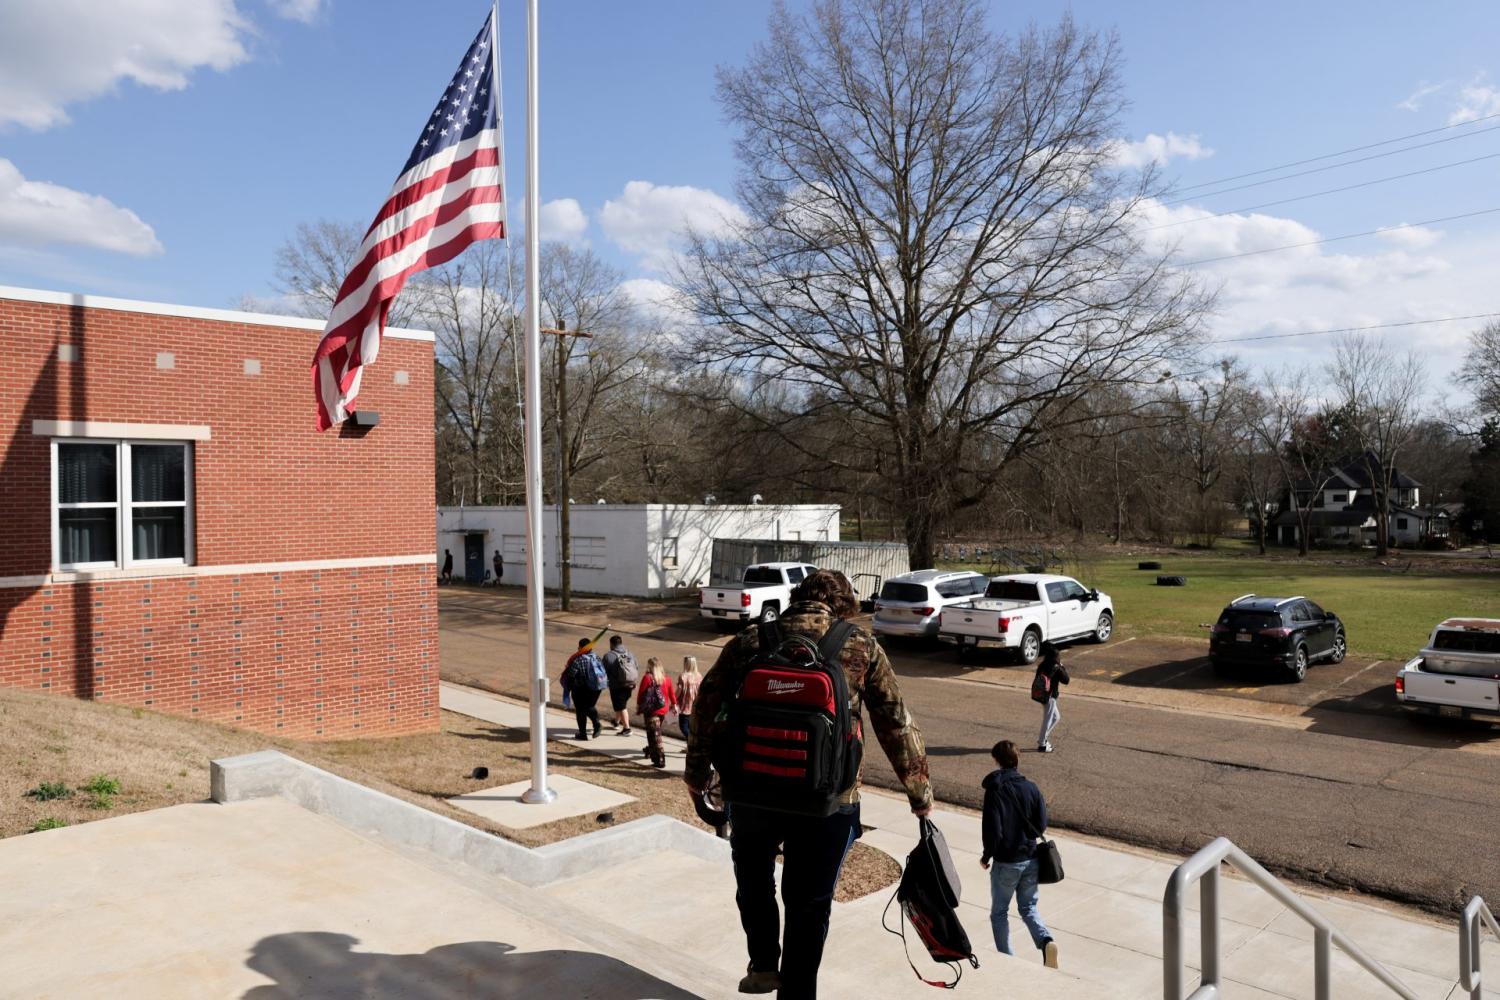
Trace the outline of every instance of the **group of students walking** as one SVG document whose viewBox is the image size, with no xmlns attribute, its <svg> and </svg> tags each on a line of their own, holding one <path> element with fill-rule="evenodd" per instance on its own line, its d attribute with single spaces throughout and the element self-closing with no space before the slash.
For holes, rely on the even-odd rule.
<svg viewBox="0 0 1500 1000">
<path fill-rule="evenodd" d="M 640 671 L 634 656 L 625 646 L 622 635 L 612 635 L 604 657 L 594 654 L 592 639 L 580 638 L 577 651 L 568 659 L 560 680 L 565 702 L 572 704 L 577 724 L 576 740 L 589 739 L 591 723 L 593 738 L 602 736 L 603 726 L 597 703 L 607 691 L 617 737 L 632 734 L 631 701 L 643 720 L 646 733 L 645 755 L 658 769 L 667 767 L 661 730 L 669 715 L 675 712 L 682 737 L 687 740 L 691 726 L 691 717 L 702 678 L 696 657 L 686 656 L 675 684 L 667 674 L 658 656 L 648 658 L 645 672 Z"/>
<path fill-rule="evenodd" d="M 859 820 L 860 768 L 856 762 L 851 781 L 827 816 L 805 815 L 729 802 L 729 834 L 741 921 L 750 961 L 739 992 L 776 993 L 784 1000 L 814 998 L 835 888 L 845 857 L 862 830 Z M 621 636 L 613 635 L 603 657 L 594 654 L 591 639 L 581 639 L 560 678 L 565 700 L 574 709 L 579 741 L 603 735 L 598 701 L 607 691 L 616 735 L 632 734 L 631 699 L 646 728 L 645 754 L 658 769 L 666 766 L 661 729 L 672 712 L 688 745 L 684 779 L 697 800 L 709 793 L 716 760 L 723 761 L 728 703 L 740 695 L 747 673 L 764 658 L 759 631 L 752 627 L 726 644 L 709 672 L 700 675 L 695 657 L 687 656 L 674 682 L 657 657 L 649 657 L 642 672 Z M 894 670 L 882 647 L 868 630 L 839 625 L 859 612 L 849 580 L 836 571 L 818 570 L 800 582 L 780 620 L 778 634 L 800 636 L 817 645 L 834 627 L 845 629 L 834 660 L 844 677 L 852 719 L 865 713 L 917 817 L 927 817 L 933 803 L 925 747 L 919 727 L 904 704 Z M 1036 785 L 1020 774 L 1017 744 L 1003 739 L 990 750 L 997 768 L 983 779 L 982 866 L 990 874 L 992 934 L 996 950 L 1010 955 L 1009 912 L 1013 901 L 1046 966 L 1057 967 L 1058 947 L 1039 914 L 1037 842 L 1048 827 L 1045 799 Z M 1056 647 L 1048 644 L 1035 672 L 1031 695 L 1043 708 L 1037 751 L 1053 753 L 1052 735 L 1062 715 L 1057 706 L 1061 687 L 1071 681 Z M 780 857 L 783 870 L 778 908 L 776 868 Z M 856 728 L 854 739 L 864 742 L 863 728 Z"/>
</svg>

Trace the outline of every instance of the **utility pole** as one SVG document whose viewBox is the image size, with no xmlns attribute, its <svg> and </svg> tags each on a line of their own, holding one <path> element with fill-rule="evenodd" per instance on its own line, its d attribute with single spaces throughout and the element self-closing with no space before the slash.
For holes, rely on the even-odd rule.
<svg viewBox="0 0 1500 1000">
<path fill-rule="evenodd" d="M 569 501 L 570 477 L 569 440 L 567 430 L 567 365 L 572 353 L 572 343 L 566 337 L 592 338 L 592 334 L 581 331 L 568 331 L 565 323 L 560 322 L 558 328 L 543 328 L 540 332 L 559 337 L 557 378 L 559 462 L 559 554 L 560 606 L 563 611 L 570 611 L 571 575 L 571 546 Z"/>
</svg>

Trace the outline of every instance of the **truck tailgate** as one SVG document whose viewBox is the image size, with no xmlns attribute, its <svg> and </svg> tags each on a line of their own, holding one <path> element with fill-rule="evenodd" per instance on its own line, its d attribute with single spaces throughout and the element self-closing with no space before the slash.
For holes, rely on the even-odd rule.
<svg viewBox="0 0 1500 1000">
<path fill-rule="evenodd" d="M 705 608 L 730 610 L 739 611 L 743 609 L 742 596 L 743 588 L 706 588 L 701 591 L 701 606 Z"/>
<path fill-rule="evenodd" d="M 968 606 L 948 607 L 942 611 L 940 633 L 960 635 L 975 635 L 987 637 L 997 637 L 1001 635 L 997 622 L 1002 612 L 978 609 Z"/>
<path fill-rule="evenodd" d="M 1414 701 L 1458 706 L 1489 712 L 1500 712 L 1500 680 L 1428 672 L 1417 669 L 1407 669 L 1403 674 L 1406 699 Z"/>
</svg>

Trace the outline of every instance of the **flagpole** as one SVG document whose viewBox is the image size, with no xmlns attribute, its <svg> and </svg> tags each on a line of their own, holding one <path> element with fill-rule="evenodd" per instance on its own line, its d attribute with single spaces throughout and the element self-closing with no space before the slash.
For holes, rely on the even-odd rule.
<svg viewBox="0 0 1500 1000">
<path fill-rule="evenodd" d="M 530 716 L 532 762 L 531 787 L 521 796 L 524 803 L 547 803 L 557 798 L 547 781 L 547 725 L 548 680 L 545 662 L 545 640 L 542 507 L 541 400 L 539 277 L 539 233 L 538 24 L 538 0 L 527 0 L 527 117 L 525 213 L 526 237 L 524 284 L 526 300 L 524 418 L 527 540 L 527 598 L 531 677 Z M 498 0 L 494 0 L 492 16 L 494 75 L 498 91 Z"/>
</svg>

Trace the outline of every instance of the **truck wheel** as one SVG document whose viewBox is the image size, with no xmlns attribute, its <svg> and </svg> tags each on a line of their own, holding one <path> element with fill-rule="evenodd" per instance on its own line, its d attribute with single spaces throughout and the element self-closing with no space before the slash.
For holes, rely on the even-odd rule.
<svg viewBox="0 0 1500 1000">
<path fill-rule="evenodd" d="M 1101 644 L 1107 642 L 1113 632 L 1113 622 L 1112 615 L 1108 612 L 1103 612 L 1099 616 L 1091 641 L 1097 644 Z"/>
<path fill-rule="evenodd" d="M 1336 635 L 1334 642 L 1330 662 L 1337 664 L 1343 662 L 1347 654 L 1347 642 L 1344 633 L 1340 632 Z"/>
<path fill-rule="evenodd" d="M 1294 651 L 1293 658 L 1289 668 L 1290 679 L 1294 682 L 1300 682 L 1305 679 L 1309 662 L 1307 648 L 1303 645 L 1299 644 Z"/>
<path fill-rule="evenodd" d="M 775 602 L 770 602 L 764 605 L 760 619 L 763 622 L 770 622 L 779 619 L 779 605 Z"/>
<path fill-rule="evenodd" d="M 1030 628 L 1024 633 L 1019 650 L 1020 661 L 1024 665 L 1032 665 L 1040 658 L 1041 650 L 1041 639 L 1039 631 L 1034 628 Z"/>
</svg>

